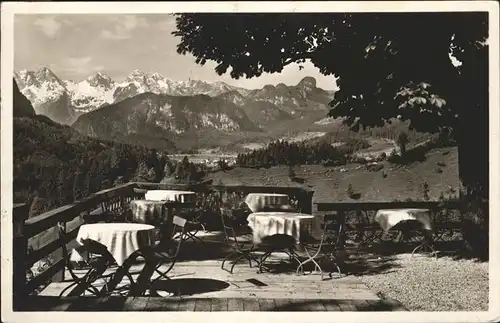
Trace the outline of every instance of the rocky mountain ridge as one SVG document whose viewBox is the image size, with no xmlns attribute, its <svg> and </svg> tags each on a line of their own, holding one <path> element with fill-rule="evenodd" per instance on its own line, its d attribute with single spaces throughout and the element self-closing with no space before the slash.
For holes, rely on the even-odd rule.
<svg viewBox="0 0 500 323">
<path fill-rule="evenodd" d="M 117 82 L 104 73 L 99 72 L 79 82 L 71 80 L 62 80 L 58 77 L 49 68 L 43 67 L 36 71 L 22 70 L 13 74 L 14 78 L 18 84 L 21 91 L 32 103 L 38 113 L 49 116 L 55 121 L 66 124 L 74 122 L 79 115 L 93 111 L 109 104 L 116 103 L 139 94 L 147 92 L 177 96 L 188 96 L 201 94 L 216 96 L 229 91 L 237 91 L 245 96 L 250 90 L 231 86 L 223 82 L 216 82 L 212 83 L 198 80 L 178 81 L 173 81 L 158 73 L 147 74 L 138 70 L 134 70 L 121 82 Z"/>
<path fill-rule="evenodd" d="M 328 104 L 333 98 L 332 93 L 317 87 L 316 80 L 311 77 L 305 77 L 297 85 L 289 86 L 282 83 L 275 85 L 266 85 L 260 89 L 250 90 L 231 86 L 223 82 L 212 83 L 196 80 L 175 82 L 157 73 L 147 74 L 137 70 L 129 74 L 122 83 L 118 83 L 102 72 L 79 82 L 62 80 L 46 67 L 35 72 L 21 71 L 15 74 L 15 79 L 22 93 L 31 101 L 36 113 L 45 115 L 59 123 L 70 124 L 84 135 L 110 140 L 118 139 L 125 142 L 132 137 L 137 144 L 143 142 L 150 144 L 147 140 L 171 140 L 187 134 L 189 138 L 196 138 L 212 132 L 231 133 L 259 132 L 285 125 L 289 121 L 310 122 L 311 116 L 326 115 Z"/>
<path fill-rule="evenodd" d="M 258 108 L 264 106 L 264 115 L 260 116 L 260 120 L 255 120 L 258 125 L 263 125 L 271 118 L 287 118 L 300 116 L 300 110 L 309 109 L 325 109 L 324 105 L 332 99 L 334 93 L 317 88 L 315 79 L 311 77 L 306 77 L 295 86 L 288 86 L 282 83 L 275 86 L 267 85 L 260 89 L 250 90 L 229 85 L 223 82 L 209 82 L 197 80 L 179 81 L 174 81 L 158 73 L 147 73 L 137 70 L 132 71 L 122 82 L 117 82 L 104 73 L 99 72 L 81 81 L 63 80 L 56 76 L 50 69 L 44 67 L 36 71 L 22 70 L 14 74 L 14 78 L 18 84 L 21 91 L 32 103 L 37 113 L 46 115 L 58 122 L 65 124 L 70 124 L 75 121 L 78 116 L 95 110 L 107 105 L 119 102 L 142 93 L 150 92 L 156 94 L 175 96 L 193 96 L 202 94 L 214 97 L 223 95 L 225 100 L 240 106 L 247 106 L 250 100 Z M 251 114 L 256 111 L 245 110 Z M 255 102 L 265 102 L 260 104 Z"/>
</svg>

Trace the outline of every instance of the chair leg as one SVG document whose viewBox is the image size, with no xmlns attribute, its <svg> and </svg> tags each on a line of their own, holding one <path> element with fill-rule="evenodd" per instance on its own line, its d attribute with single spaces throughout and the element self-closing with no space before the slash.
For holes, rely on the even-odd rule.
<svg viewBox="0 0 500 323">
<path fill-rule="evenodd" d="M 155 282 L 163 278 L 167 279 L 165 280 L 169 280 L 171 279 L 167 276 L 168 272 L 169 271 L 165 272 L 160 272 L 159 270 L 155 270 L 156 273 L 160 275 L 154 279 L 153 278 L 151 282 Z"/>
<path fill-rule="evenodd" d="M 200 241 L 198 242 L 204 243 L 204 242 L 201 238 L 196 236 L 196 233 L 200 232 L 198 231 L 197 231 L 194 233 L 189 232 L 189 237 L 194 241 Z"/>
<path fill-rule="evenodd" d="M 294 260 L 298 263 L 300 263 L 300 260 L 297 254 L 294 250 L 295 249 L 289 249 L 288 252 L 290 259 L 290 261 Z"/>
<path fill-rule="evenodd" d="M 268 251 L 266 252 L 262 255 L 259 263 L 259 267 L 257 273 L 261 273 L 263 272 L 262 270 L 263 264 L 264 266 L 264 261 L 271 255 L 273 251 Z"/>
<path fill-rule="evenodd" d="M 239 261 L 245 258 L 245 255 L 243 254 L 241 254 L 233 263 L 232 267 L 231 265 L 230 273 L 232 274 L 235 266 Z"/>
<path fill-rule="evenodd" d="M 159 274 L 159 277 L 156 278 L 152 280 L 152 282 L 156 281 L 162 278 L 169 279 L 171 279 L 167 276 L 166 276 L 172 269 L 174 266 L 176 262 L 176 259 L 173 259 L 171 262 L 170 266 L 164 271 L 163 272 L 158 269 L 164 264 L 160 262 L 161 263 L 157 264 L 154 270 L 155 272 Z"/>
<path fill-rule="evenodd" d="M 436 256 L 437 258 L 437 253 L 435 249 L 429 243 L 425 242 L 422 243 L 413 249 L 412 254 L 411 252 L 411 257 L 413 257 L 414 253 L 418 250 L 420 249 L 425 251 L 425 249 L 429 249 L 430 251 L 430 255 Z"/>
<path fill-rule="evenodd" d="M 306 261 L 299 262 L 299 267 L 298 265 L 296 273 L 298 276 L 300 271 L 303 274 L 305 274 L 304 269 L 304 265 L 310 262 L 314 263 L 314 268 L 314 272 L 319 271 L 323 276 L 323 271 L 321 267 L 316 261 L 314 257 L 311 257 L 305 260 Z M 310 271 L 312 274 L 313 270 Z"/>
<path fill-rule="evenodd" d="M 249 267 L 252 268 L 252 260 L 255 261 L 258 265 L 259 263 L 259 262 L 251 253 L 251 251 L 247 251 L 246 253 L 245 251 L 245 256 L 246 258 L 249 262 Z"/>
<path fill-rule="evenodd" d="M 230 258 L 231 254 L 227 256 L 226 256 L 224 260 L 222 261 L 221 268 L 222 269 L 224 270 L 224 265 L 226 261 Z"/>
<path fill-rule="evenodd" d="M 251 253 L 256 250 L 254 248 L 255 246 L 253 245 L 250 247 L 251 248 L 244 251 L 242 251 L 246 256 L 246 257 L 249 261 L 249 267 L 252 268 L 252 264 L 251 262 L 252 260 L 259 264 L 259 262 L 257 258 Z"/>
<path fill-rule="evenodd" d="M 221 266 L 221 270 L 222 268 L 224 271 L 224 266 L 225 262 L 233 257 L 233 256 L 238 254 L 238 253 L 233 251 L 233 252 L 226 256 L 222 262 Z"/>
<path fill-rule="evenodd" d="M 199 230 L 197 231 L 193 232 L 195 233 L 189 232 L 190 231 L 184 233 L 183 239 L 186 240 L 190 239 L 195 242 L 198 241 L 202 243 L 204 243 L 204 241 L 200 238 L 195 235 L 199 232 Z M 178 235 L 173 238 L 176 239 L 182 234 L 180 232 Z"/>
<path fill-rule="evenodd" d="M 314 266 L 314 271 L 315 273 L 318 269 L 320 273 L 321 272 L 323 278 L 323 271 L 320 265 L 315 260 L 318 256 L 319 255 L 321 250 L 321 245 L 312 256 L 306 246 L 304 250 L 308 258 L 304 261 L 303 262 L 299 261 L 299 265 L 297 268 L 296 274 L 298 275 L 300 270 L 304 275 L 304 266 L 306 263 L 313 262 L 315 267 Z M 312 269 L 311 272 L 312 274 Z"/>
<path fill-rule="evenodd" d="M 91 284 L 87 290 L 88 291 L 89 291 L 92 295 L 97 296 L 99 293 L 98 289 L 94 286 L 92 285 Z"/>
<path fill-rule="evenodd" d="M 171 261 L 170 266 L 163 272 L 162 272 L 158 269 L 164 264 L 160 262 L 158 265 L 156 265 L 155 271 L 163 277 L 167 278 L 169 278 L 164 275 L 166 275 L 171 271 L 175 264 L 177 260 L 178 259 L 170 259 L 167 261 Z M 155 280 L 159 279 L 161 277 L 154 279 Z"/>
<path fill-rule="evenodd" d="M 69 289 L 74 286 L 78 284 L 77 280 L 76 282 L 75 280 L 74 282 L 67 286 L 60 292 L 59 297 L 63 297 L 63 294 Z"/>
<path fill-rule="evenodd" d="M 336 258 L 333 255 L 333 253 L 331 253 L 326 257 L 328 257 L 330 261 L 335 267 L 340 277 L 342 277 L 342 272 L 337 262 L 334 259 Z M 332 275 L 332 271 L 330 271 L 329 274 L 329 278 L 333 278 Z"/>
<path fill-rule="evenodd" d="M 342 276 L 342 272 L 341 272 L 340 268 L 337 263 L 334 262 L 333 264 L 336 268 L 339 275 Z M 329 277 L 332 278 L 332 272 L 329 272 Z M 322 278 L 323 280 L 323 275 Z"/>
</svg>

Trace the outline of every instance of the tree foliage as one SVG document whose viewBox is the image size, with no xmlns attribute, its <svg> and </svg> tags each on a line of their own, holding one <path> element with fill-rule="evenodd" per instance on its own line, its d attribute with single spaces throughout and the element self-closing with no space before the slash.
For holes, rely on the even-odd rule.
<svg viewBox="0 0 500 323">
<path fill-rule="evenodd" d="M 140 181 L 159 182 L 166 172 L 174 168 L 176 163 L 168 159 L 166 152 L 159 152 L 142 147 L 113 142 L 102 141 L 79 135 L 69 127 L 58 124 L 42 116 L 32 117 L 14 117 L 13 122 L 13 177 L 14 203 L 30 203 L 30 216 L 35 216 L 54 208 L 67 204 L 87 196 L 102 189 L 134 180 Z M 182 164 L 189 171 L 182 174 L 181 182 L 187 180 L 187 176 L 192 176 L 191 181 L 201 181 L 205 175 L 202 171 L 197 171 L 195 176 L 189 174 L 195 166 L 186 159 Z M 15 101 L 14 106 L 19 102 Z"/>
<path fill-rule="evenodd" d="M 381 126 L 392 118 L 408 120 L 411 127 L 423 132 L 451 132 L 465 149 L 471 149 L 485 157 L 476 168 L 487 169 L 488 103 L 488 18 L 485 12 L 439 13 L 354 13 L 302 14 L 289 13 L 281 14 L 178 14 L 176 18 L 177 30 L 172 33 L 181 38 L 176 51 L 182 54 L 190 53 L 196 58 L 196 62 L 203 65 L 209 60 L 217 62 L 215 70 L 220 75 L 228 71 L 233 78 L 246 77 L 257 77 L 265 73 L 281 72 L 285 66 L 294 63 L 300 64 L 308 60 L 325 75 L 334 74 L 339 77 L 337 84 L 340 89 L 331 105 L 330 116 L 345 118 L 344 122 L 355 130 L 362 126 Z M 461 179 L 469 189 L 485 189 L 479 193 L 487 197 L 487 171 L 467 172 L 465 168 L 461 168 Z M 462 129 L 471 123 L 480 126 L 483 131 L 477 131 L 472 141 L 477 141 L 473 147 L 466 147 L 465 136 Z M 463 153 L 462 165 L 477 164 L 477 159 L 466 161 L 468 153 Z M 451 62 L 450 53 L 463 64 L 456 66 Z"/>
<path fill-rule="evenodd" d="M 236 162 L 239 166 L 246 167 L 267 167 L 279 165 L 291 165 L 322 164 L 326 166 L 330 165 L 344 165 L 348 160 L 348 158 L 354 158 L 353 153 L 371 146 L 366 140 L 357 138 L 349 138 L 342 144 L 338 146 L 334 146 L 327 140 L 314 141 L 306 144 L 305 142 L 290 142 L 282 140 L 273 141 L 265 147 L 247 153 L 237 154 Z"/>
<path fill-rule="evenodd" d="M 254 14 L 241 13 L 235 14 L 178 14 L 176 20 L 177 30 L 172 33 L 181 38 L 177 48 L 178 53 L 194 55 L 196 62 L 203 65 L 209 60 L 216 62 L 215 70 L 219 75 L 228 71 L 232 77 L 257 77 L 265 73 L 281 72 L 286 65 L 309 61 L 324 74 L 338 76 L 337 84 L 340 88 L 331 104 L 330 116 L 341 117 L 353 130 L 369 126 L 380 126 L 394 118 L 410 122 L 410 127 L 422 132 L 449 133 L 458 143 L 460 161 L 459 166 L 462 200 L 470 205 L 489 197 L 489 167 L 488 152 L 489 142 L 488 101 L 489 97 L 488 74 L 488 12 L 421 12 L 417 13 L 388 13 Z M 472 222 L 478 224 L 482 218 L 485 224 L 481 230 L 487 236 L 488 211 L 486 206 L 481 217 L 473 216 Z M 461 63 L 453 64 L 450 54 Z M 479 231 L 467 235 L 471 237 L 478 236 Z M 482 242 L 475 247 L 482 248 Z"/>
</svg>

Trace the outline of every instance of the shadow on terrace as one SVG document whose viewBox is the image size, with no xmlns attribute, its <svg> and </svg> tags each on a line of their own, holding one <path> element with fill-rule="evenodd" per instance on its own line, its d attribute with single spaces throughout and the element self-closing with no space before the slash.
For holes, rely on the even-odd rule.
<svg viewBox="0 0 500 323">
<path fill-rule="evenodd" d="M 309 273 L 310 268 L 305 266 L 305 275 L 296 275 L 297 264 L 290 262 L 287 256 L 277 253 L 269 263 L 276 271 L 257 273 L 257 268 L 248 266 L 248 261 L 242 261 L 236 265 L 233 274 L 221 269 L 222 260 L 232 251 L 225 242 L 220 223 L 219 208 L 232 202 L 238 204 L 250 193 L 279 193 L 288 195 L 294 212 L 313 214 L 312 191 L 293 187 L 274 187 L 177 185 L 142 183 L 129 183 L 96 193 L 84 199 L 29 219 L 26 205 L 16 205 L 13 210 L 14 224 L 14 305 L 16 310 L 58 310 L 75 311 L 79 310 L 100 311 L 130 310 L 193 311 L 264 311 L 268 310 L 277 311 L 370 311 L 403 310 L 400 304 L 391 300 L 381 299 L 354 276 L 380 273 L 396 269 L 393 254 L 381 252 L 375 244 L 364 246 L 359 242 L 345 241 L 339 245 L 346 255 L 338 261 L 342 274 L 322 280 L 318 274 Z M 209 230 L 200 230 L 199 239 L 185 241 L 167 280 L 157 280 L 155 287 L 149 294 L 93 297 L 79 295 L 59 297 L 58 293 L 68 284 L 66 262 L 61 247 L 74 248 L 80 226 L 90 219 L 97 219 L 105 213 L 129 212 L 130 201 L 144 199 L 144 192 L 153 189 L 186 190 L 194 191 L 197 196 L 196 202 L 187 207 L 203 211 L 210 220 L 205 227 Z M 342 216 L 347 208 L 355 210 L 362 208 L 372 210 L 382 208 L 423 207 L 435 210 L 436 206 L 431 202 L 414 205 L 403 202 L 394 203 L 353 203 L 349 206 L 344 203 L 329 203 L 330 211 Z M 27 275 L 34 264 L 51 258 L 41 273 L 28 280 Z M 176 214 L 187 206 L 177 202 L 164 204 L 166 214 Z M 141 272 L 146 266 L 140 261 L 131 266 L 131 273 Z M 54 228 L 66 225 L 66 235 L 54 236 Z M 28 246 L 35 240 L 40 247 L 29 252 Z M 326 265 L 324 271 L 332 272 Z"/>
</svg>

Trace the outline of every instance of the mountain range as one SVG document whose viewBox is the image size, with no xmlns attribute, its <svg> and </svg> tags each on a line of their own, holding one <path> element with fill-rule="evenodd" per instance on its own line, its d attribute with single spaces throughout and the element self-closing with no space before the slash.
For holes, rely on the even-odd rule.
<svg viewBox="0 0 500 323">
<path fill-rule="evenodd" d="M 116 82 L 107 75 L 100 72 L 81 81 L 63 80 L 48 68 L 44 67 L 36 71 L 22 70 L 14 74 L 14 78 L 18 84 L 21 91 L 32 103 L 37 113 L 43 114 L 60 123 L 71 124 L 81 114 L 93 111 L 101 107 L 124 100 L 139 94 L 149 92 L 157 94 L 164 94 L 176 96 L 186 96 L 202 94 L 214 96 L 233 90 L 246 94 L 248 90 L 237 88 L 221 82 L 210 83 L 204 81 L 192 80 L 175 82 L 158 73 L 148 74 L 135 70 L 131 73 L 120 83 Z"/>
<path fill-rule="evenodd" d="M 317 87 L 314 77 L 305 77 L 296 86 L 288 86 L 282 83 L 275 85 L 266 85 L 260 89 L 246 89 L 229 85 L 223 82 L 212 83 L 199 80 L 173 81 L 158 73 L 147 74 L 137 70 L 130 73 L 123 81 L 118 83 L 107 75 L 100 72 L 79 82 L 61 79 L 49 69 L 45 67 L 35 71 L 20 70 L 13 76 L 20 90 L 29 100 L 38 114 L 42 114 L 62 124 L 72 124 L 74 128 L 83 134 L 106 139 L 126 138 L 132 136 L 144 138 L 168 138 L 188 133 L 212 130 L 224 132 L 261 131 L 285 121 L 296 120 L 309 116 L 313 113 L 326 113 L 329 103 L 333 98 L 334 93 Z"/>
</svg>

